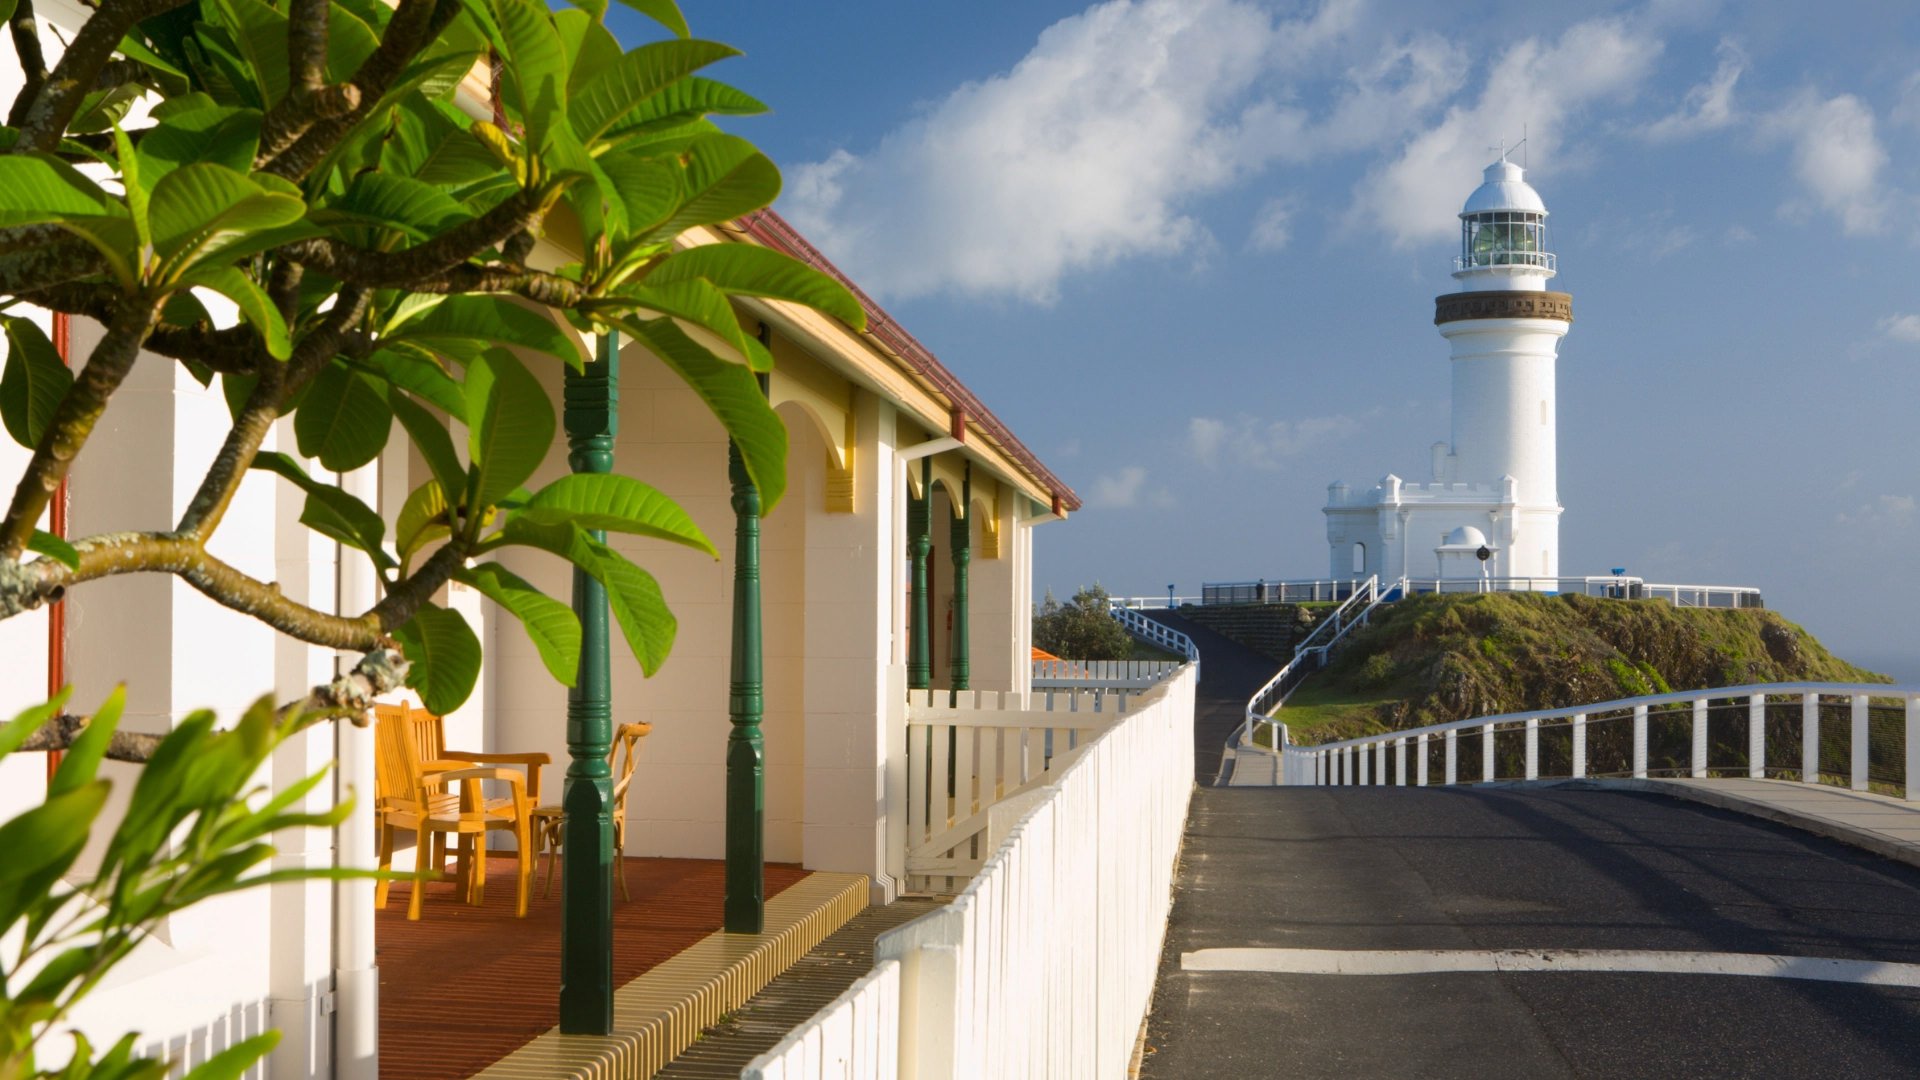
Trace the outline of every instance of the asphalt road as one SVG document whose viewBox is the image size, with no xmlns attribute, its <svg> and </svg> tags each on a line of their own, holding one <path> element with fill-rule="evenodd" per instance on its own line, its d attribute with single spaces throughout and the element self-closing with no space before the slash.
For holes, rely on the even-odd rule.
<svg viewBox="0 0 1920 1080">
<path fill-rule="evenodd" d="M 1147 1077 L 1192 1079 L 1257 1077 L 1920 1077 L 1920 990 L 1732 976 L 1619 973 L 1311 975 L 1181 970 L 1181 953 L 1221 947 L 1358 950 L 1510 948 L 1692 950 L 1920 963 L 1920 871 L 1783 826 L 1658 796 L 1559 788 L 1454 789 L 1330 788 L 1222 789 L 1196 789 L 1148 1037 Z"/>
</svg>

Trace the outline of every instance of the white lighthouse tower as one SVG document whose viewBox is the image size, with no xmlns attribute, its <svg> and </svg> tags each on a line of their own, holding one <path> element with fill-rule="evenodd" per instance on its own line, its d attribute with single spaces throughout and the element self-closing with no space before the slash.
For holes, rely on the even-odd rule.
<svg viewBox="0 0 1920 1080">
<path fill-rule="evenodd" d="M 1571 295 L 1546 288 L 1558 270 L 1547 239 L 1545 204 L 1503 153 L 1461 210 L 1462 244 L 1452 270 L 1460 291 L 1437 297 L 1435 323 L 1452 348 L 1452 441 L 1433 444 L 1431 482 L 1413 484 L 1391 474 L 1357 496 L 1345 483 L 1330 484 L 1327 515 L 1332 571 L 1337 578 L 1355 575 L 1503 579 L 1503 587 L 1552 589 L 1559 571 L 1555 372 L 1558 342 L 1571 324 Z"/>
</svg>

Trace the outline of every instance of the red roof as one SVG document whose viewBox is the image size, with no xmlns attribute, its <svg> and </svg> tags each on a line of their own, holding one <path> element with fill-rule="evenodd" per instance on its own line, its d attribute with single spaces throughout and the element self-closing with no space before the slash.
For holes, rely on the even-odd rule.
<svg viewBox="0 0 1920 1080">
<path fill-rule="evenodd" d="M 780 250 L 833 277 L 853 293 L 867 313 L 868 333 L 897 354 L 951 403 L 952 407 L 975 425 L 1055 496 L 1063 510 L 1079 510 L 1082 504 L 1075 492 L 1046 467 L 1008 428 L 927 349 L 775 211 L 769 207 L 738 219 L 739 227 L 766 246 Z"/>
</svg>

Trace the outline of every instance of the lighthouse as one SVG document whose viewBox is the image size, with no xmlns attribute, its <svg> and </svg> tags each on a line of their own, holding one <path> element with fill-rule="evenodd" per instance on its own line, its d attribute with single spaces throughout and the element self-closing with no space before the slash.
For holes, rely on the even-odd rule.
<svg viewBox="0 0 1920 1080">
<path fill-rule="evenodd" d="M 1452 426 L 1450 440 L 1432 444 L 1430 480 L 1415 483 L 1390 474 L 1359 494 L 1340 481 L 1330 485 L 1326 514 L 1332 574 L 1337 577 L 1488 578 L 1503 588 L 1553 590 L 1559 571 L 1559 516 L 1555 376 L 1558 344 L 1571 325 L 1571 296 L 1548 288 L 1558 269 L 1548 238 L 1546 205 L 1503 152 L 1460 211 L 1461 247 L 1452 264 L 1459 290 L 1437 297 L 1434 323 L 1451 348 Z"/>
</svg>

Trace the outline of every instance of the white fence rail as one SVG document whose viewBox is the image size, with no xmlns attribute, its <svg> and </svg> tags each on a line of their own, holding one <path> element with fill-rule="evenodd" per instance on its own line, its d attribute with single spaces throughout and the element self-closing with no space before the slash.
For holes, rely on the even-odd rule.
<svg viewBox="0 0 1920 1080">
<path fill-rule="evenodd" d="M 1111 661 L 1037 660 L 1032 662 L 1031 684 L 1035 689 L 1056 688 L 1097 688 L 1144 690 L 1169 676 L 1181 666 L 1182 661 L 1157 661 L 1135 660 Z"/>
<path fill-rule="evenodd" d="M 1408 581 L 1408 591 L 1413 594 L 1466 594 L 1492 592 L 1535 592 L 1582 595 L 1614 599 L 1667 599 L 1677 607 L 1765 608 L 1764 597 L 1759 588 L 1736 586 L 1651 583 L 1636 577 L 1607 575 L 1574 578 L 1562 577 L 1414 578 Z"/>
<path fill-rule="evenodd" d="M 1411 594 L 1509 592 L 1572 593 L 1602 598 L 1623 599 L 1665 598 L 1680 607 L 1764 608 L 1764 596 L 1758 588 L 1738 586 L 1654 583 L 1632 576 L 1603 575 L 1582 577 L 1523 576 L 1504 577 L 1412 578 L 1406 582 Z M 1203 584 L 1199 604 L 1272 603 L 1295 603 L 1344 600 L 1365 583 L 1363 579 L 1283 579 Z M 1161 601 L 1142 602 L 1145 598 L 1131 598 L 1115 602 L 1128 606 L 1161 606 Z M 1390 594 L 1388 599 L 1399 599 L 1399 594 Z"/>
<path fill-rule="evenodd" d="M 1193 780 L 1192 726 L 1196 666 L 1186 665 L 1122 713 L 1088 714 L 1101 722 L 1042 771 L 1039 786 L 1000 801 L 1020 807 L 977 873 L 948 905 L 878 939 L 875 972 L 793 1032 L 742 1074 L 755 1080 L 865 1080 L 1029 1077 L 1122 1080 L 1153 989 L 1171 894 L 1172 876 Z M 891 1015 L 896 1025 L 896 1055 L 889 1060 L 884 1034 L 873 1028 Z M 1045 730 L 1032 715 L 1002 732 Z M 909 714 L 927 725 L 932 706 L 915 706 Z M 943 778 L 930 767 L 926 786 Z"/>
<path fill-rule="evenodd" d="M 797 1028 L 741 1072 L 743 1080 L 813 1080 L 817 1078 L 894 1080 L 899 1076 L 900 1004 L 900 962 L 889 958 L 883 961 L 809 1021 Z"/>
<path fill-rule="evenodd" d="M 1137 609 L 1110 602 L 1109 613 L 1132 636 L 1198 663 L 1200 659 L 1199 650 L 1189 636 L 1142 614 Z"/>
<path fill-rule="evenodd" d="M 1497 715 L 1309 747 L 1283 747 L 1281 783 L 1312 785 L 1426 785 L 1558 777 L 1683 775 L 1698 778 L 1729 774 L 1797 779 L 1809 783 L 1844 780 L 1854 791 L 1880 787 L 1920 802 L 1920 687 L 1862 683 L 1785 683 L 1660 694 L 1543 711 Z"/>
</svg>

